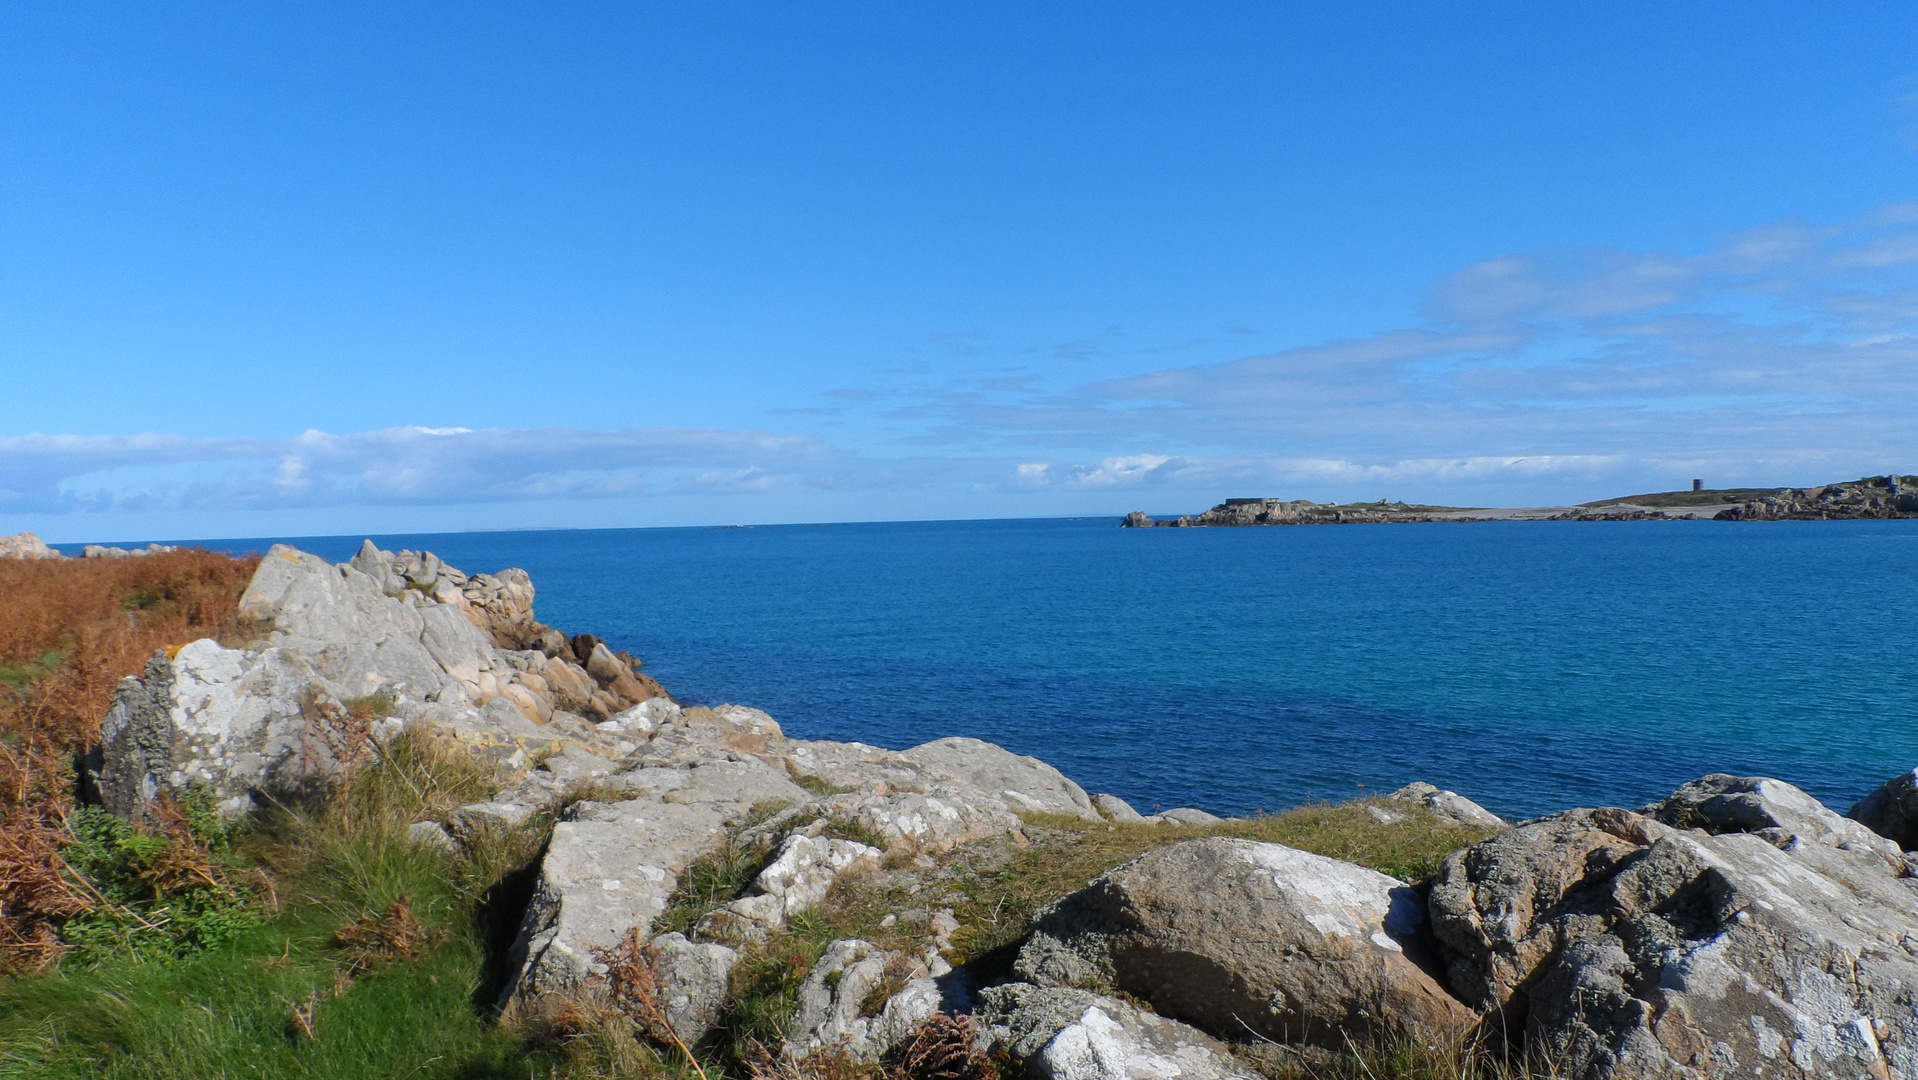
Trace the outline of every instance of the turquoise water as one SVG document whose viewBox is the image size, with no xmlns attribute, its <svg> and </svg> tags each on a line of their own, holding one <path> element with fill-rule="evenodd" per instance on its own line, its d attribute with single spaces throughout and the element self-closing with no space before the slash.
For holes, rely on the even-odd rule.
<svg viewBox="0 0 1918 1080">
<path fill-rule="evenodd" d="M 1049 520 L 384 536 L 380 546 L 428 548 L 470 572 L 520 565 L 534 575 L 541 618 L 569 632 L 589 630 L 644 658 L 647 669 L 685 702 L 738 701 L 767 709 L 794 735 L 901 747 L 948 734 L 974 735 L 1049 760 L 1091 790 L 1116 792 L 1140 807 L 1196 805 L 1224 813 L 1271 809 L 1429 780 L 1519 817 L 1580 804 L 1640 804 L 1708 771 L 1762 773 L 1796 782 L 1841 809 L 1891 774 L 1918 764 L 1918 521 L 1825 523 L 1566 523 L 1122 530 L 1110 518 Z M 337 561 L 358 548 L 356 538 L 301 538 L 300 545 Z"/>
</svg>

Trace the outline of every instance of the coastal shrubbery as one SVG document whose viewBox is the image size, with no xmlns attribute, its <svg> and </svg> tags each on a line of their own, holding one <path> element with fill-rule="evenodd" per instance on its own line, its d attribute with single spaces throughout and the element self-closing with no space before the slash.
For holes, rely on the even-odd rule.
<svg viewBox="0 0 1918 1080">
<path fill-rule="evenodd" d="M 238 601 L 258 561 L 185 549 L 137 558 L 72 560 L 0 559 L 0 970 L 30 970 L 54 963 L 69 944 L 62 931 L 71 921 L 90 955 L 116 938 L 131 947 L 165 949 L 229 932 L 234 899 L 244 890 L 227 876 L 215 836 L 192 824 L 204 815 L 184 804 L 157 829 L 120 829 L 85 813 L 75 816 L 75 758 L 97 741 L 100 721 L 121 678 L 138 673 L 154 651 L 202 637 L 242 637 L 250 630 L 238 616 Z"/>
<path fill-rule="evenodd" d="M 547 821 L 519 830 L 477 831 L 457 851 L 414 839 L 409 826 L 490 794 L 499 781 L 492 769 L 457 747 L 423 737 L 403 736 L 388 743 L 333 793 L 305 805 L 269 807 L 235 835 L 223 837 L 231 878 L 255 882 L 227 912 L 231 922 L 185 949 L 70 948 L 56 970 L 14 976 L 0 990 L 0 1077 L 389 1076 L 525 1077 L 530 1066 L 546 1077 L 560 1060 L 528 1049 L 521 1033 L 489 1021 L 486 959 L 501 936 L 488 914 L 511 875 L 537 857 Z M 144 835 L 82 809 L 79 831 L 102 860 L 118 860 L 135 880 L 156 857 Z"/>
</svg>

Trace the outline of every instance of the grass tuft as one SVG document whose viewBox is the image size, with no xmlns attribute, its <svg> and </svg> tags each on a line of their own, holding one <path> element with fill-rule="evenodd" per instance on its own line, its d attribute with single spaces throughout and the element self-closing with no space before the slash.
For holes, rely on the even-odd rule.
<svg viewBox="0 0 1918 1080">
<path fill-rule="evenodd" d="M 475 1003 L 490 946 L 485 902 L 536 857 L 544 836 L 538 829 L 472 832 L 456 853 L 410 840 L 407 827 L 493 793 L 499 779 L 487 766 L 452 744 L 405 735 L 381 747 L 374 761 L 356 771 L 344 791 L 303 806 L 270 807 L 244 836 L 201 837 L 202 849 L 256 864 L 276 886 L 277 914 L 264 889 L 253 896 L 245 923 L 187 950 L 102 949 L 98 961 L 0 982 L 0 1078 L 122 1078 L 435 1076 L 478 1080 L 548 1074 L 565 1061 L 525 1045 L 517 1031 L 489 1023 Z M 168 864 L 155 841 L 114 820 L 91 820 L 86 865 L 102 878 L 167 892 L 201 871 L 191 860 Z M 218 816 L 181 812 L 179 829 L 204 828 Z M 98 869 L 116 859 L 125 872 Z"/>
</svg>

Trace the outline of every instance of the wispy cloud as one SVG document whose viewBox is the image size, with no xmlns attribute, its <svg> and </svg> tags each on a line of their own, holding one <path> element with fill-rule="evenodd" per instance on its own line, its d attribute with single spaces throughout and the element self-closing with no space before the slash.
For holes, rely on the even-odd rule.
<svg viewBox="0 0 1918 1080">
<path fill-rule="evenodd" d="M 876 491 L 1004 496 L 991 510 L 1029 513 L 1114 499 L 1200 506 L 1227 493 L 1523 500 L 1708 476 L 1721 480 L 1803 482 L 1918 463 L 1918 204 L 1908 202 L 1836 226 L 1786 222 L 1749 230 L 1693 253 L 1567 247 L 1488 258 L 1431 283 L 1418 318 L 1378 333 L 1203 364 L 1163 367 L 1165 351 L 1137 347 L 1138 369 L 1089 381 L 1083 358 L 1116 349 L 1124 332 L 1106 327 L 1051 352 L 1073 361 L 1034 371 L 985 354 L 986 335 L 967 331 L 929 337 L 918 360 L 885 373 L 893 385 L 843 386 L 767 414 L 832 432 L 838 446 L 816 435 L 702 428 L 540 429 L 399 428 L 275 439 L 39 434 L 0 438 L 0 511 L 23 514 L 166 509 L 185 512 L 628 499 L 698 494 L 757 497 Z"/>
<path fill-rule="evenodd" d="M 1014 390 L 976 377 L 888 401 L 894 415 L 920 421 L 907 440 L 939 429 L 949 442 L 985 440 L 1084 456 L 1082 462 L 1142 453 L 1186 460 L 1516 461 L 1521 460 L 1743 460 L 1821 457 L 1918 463 L 1918 263 L 1918 204 L 1898 204 L 1835 227 L 1787 222 L 1739 233 L 1695 254 L 1566 247 L 1488 258 L 1432 283 L 1417 322 L 1361 338 L 1313 344 L 1210 364 L 1154 368 L 1083 384 Z"/>
<path fill-rule="evenodd" d="M 759 491 L 784 483 L 801 483 L 839 455 L 813 437 L 753 431 L 674 428 L 587 430 L 569 428 L 489 429 L 403 427 L 344 434 L 308 431 L 289 439 L 225 439 L 156 434 L 125 436 L 30 435 L 0 438 L 0 510 L 33 513 L 157 509 L 234 510 L 337 505 L 423 505 L 619 497 L 650 493 Z"/>
</svg>

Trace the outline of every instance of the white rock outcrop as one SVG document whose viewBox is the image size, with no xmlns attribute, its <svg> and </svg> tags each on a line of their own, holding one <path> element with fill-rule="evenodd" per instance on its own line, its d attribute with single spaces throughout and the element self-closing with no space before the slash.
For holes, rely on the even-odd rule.
<svg viewBox="0 0 1918 1080">
<path fill-rule="evenodd" d="M 980 996 L 976 1031 L 981 1050 L 1002 1053 L 1031 1075 L 1056 1080 L 1252 1080 L 1259 1074 L 1238 1062 L 1223 1043 L 1191 1026 L 1143 1011 L 1117 999 L 1082 990 L 1013 983 L 988 989 Z"/>
<path fill-rule="evenodd" d="M 263 627 L 264 638 L 241 649 L 202 639 L 154 658 L 140 677 L 124 680 L 102 725 L 102 742 L 89 764 L 108 807 L 134 818 L 161 792 L 198 784 L 212 791 L 228 813 L 243 813 L 254 790 L 297 790 L 335 775 L 367 735 L 380 740 L 419 723 L 520 769 L 537 754 L 577 750 L 606 759 L 637 745 L 597 729 L 567 705 L 640 705 L 606 693 L 570 661 L 535 651 L 500 648 L 487 628 L 496 617 L 516 626 L 531 625 L 531 583 L 518 571 L 502 572 L 497 588 L 476 582 L 429 555 L 383 553 L 368 543 L 350 563 L 336 564 L 281 544 L 270 549 L 240 600 L 240 612 Z M 555 694 L 556 670 L 585 684 L 577 699 Z"/>
<path fill-rule="evenodd" d="M 1443 790 L 1426 782 L 1414 782 L 1389 794 L 1386 799 L 1424 806 L 1442 821 L 1467 827 L 1501 829 L 1508 825 L 1505 821 L 1478 804 L 1450 790 Z"/>
<path fill-rule="evenodd" d="M 833 941 L 800 988 L 799 1005 L 784 1052 L 798 1060 L 818 1054 L 842 1055 L 856 1062 L 872 1063 L 911 1038 L 930 1016 L 949 1005 L 948 991 L 922 961 L 900 953 L 888 951 L 862 940 Z M 900 988 L 887 996 L 876 1014 L 866 1015 L 865 1002 L 890 979 Z"/>
<path fill-rule="evenodd" d="M 1084 790 L 1049 764 L 973 738 L 948 737 L 911 748 L 902 755 L 915 763 L 940 770 L 1000 799 L 1015 810 L 1065 814 L 1093 821 L 1103 820 Z"/>
<path fill-rule="evenodd" d="M 0 535 L 0 558 L 35 559 L 59 559 L 64 557 L 61 553 L 49 546 L 34 533 L 29 531 L 11 535 Z"/>
</svg>

